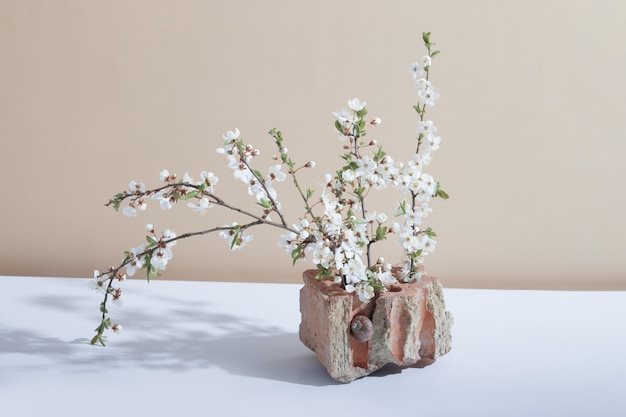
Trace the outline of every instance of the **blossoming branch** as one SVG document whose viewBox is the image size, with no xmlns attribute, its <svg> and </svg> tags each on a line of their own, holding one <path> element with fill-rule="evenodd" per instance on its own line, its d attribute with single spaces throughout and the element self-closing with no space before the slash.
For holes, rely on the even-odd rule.
<svg viewBox="0 0 626 417">
<path fill-rule="evenodd" d="M 281 131 L 273 129 L 269 132 L 278 150 L 273 163 L 264 172 L 256 168 L 255 159 L 261 152 L 242 138 L 238 129 L 226 133 L 217 152 L 223 155 L 234 179 L 243 183 L 257 207 L 246 209 L 231 205 L 215 191 L 220 179 L 211 171 L 201 171 L 197 180 L 186 173 L 181 180 L 167 169 L 160 172 L 160 185 L 149 189 L 142 183 L 131 181 L 127 189 L 115 195 L 107 204 L 129 216 L 135 216 L 146 209 L 149 201 L 157 202 L 161 209 L 168 210 L 183 201 L 195 213 L 203 214 L 211 209 L 219 208 L 235 212 L 248 220 L 243 223 L 232 223 L 178 235 L 166 228 L 158 234 L 151 223 L 146 226 L 146 242 L 126 251 L 120 264 L 102 272 L 95 270 L 91 286 L 103 294 L 103 300 L 100 304 L 101 321 L 91 342 L 105 345 L 105 330 L 121 331 L 123 326 L 110 320 L 108 309 L 109 301 L 117 304 L 122 301 L 122 290 L 114 284 L 144 269 L 148 279 L 164 270 L 173 256 L 173 248 L 180 239 L 217 232 L 233 250 L 244 248 L 252 239 L 251 229 L 262 225 L 282 230 L 277 242 L 289 255 L 293 262 L 308 258 L 317 267 L 319 279 L 332 279 L 347 291 L 356 293 L 362 301 L 371 300 L 377 292 L 398 281 L 410 282 L 422 278 L 424 258 L 435 249 L 435 232 L 429 227 L 423 227 L 423 221 L 432 210 L 428 205 L 432 197 L 448 198 L 438 182 L 423 169 L 432 161 L 432 153 L 438 149 L 441 141 L 434 123 L 425 117 L 427 108 L 434 106 L 439 96 L 429 79 L 432 63 L 439 50 L 433 50 L 429 31 L 422 36 L 427 52 L 419 61 L 411 64 L 409 70 L 417 91 L 417 102 L 413 108 L 419 117 L 416 130 L 417 135 L 412 158 L 405 162 L 398 161 L 386 153 L 376 140 L 364 140 L 368 128 L 380 125 L 381 118 L 369 118 L 365 100 L 349 99 L 347 108 L 334 112 L 334 125 L 341 143 L 343 165 L 333 174 L 326 174 L 320 197 L 314 197 L 316 190 L 301 187 L 297 174 L 301 169 L 315 168 L 315 161 L 298 164 L 289 155 Z M 304 212 L 296 222 L 288 222 L 282 212 L 276 185 L 290 178 L 303 202 Z M 372 248 L 373 244 L 387 239 L 390 234 L 396 238 L 401 248 L 401 266 L 399 270 L 380 257 L 373 259 Z M 405 196 L 394 203 L 389 213 L 370 211 L 366 205 L 369 194 L 389 188 L 400 190 Z"/>
</svg>

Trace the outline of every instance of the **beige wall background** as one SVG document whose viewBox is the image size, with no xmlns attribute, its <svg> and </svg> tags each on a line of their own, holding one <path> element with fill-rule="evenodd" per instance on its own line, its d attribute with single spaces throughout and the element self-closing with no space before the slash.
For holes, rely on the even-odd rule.
<svg viewBox="0 0 626 417">
<path fill-rule="evenodd" d="M 626 190 L 626 123 L 624 101 L 626 94 L 626 1 L 522 1 L 240 1 L 0 1 L 0 174 L 2 178 L 0 229 L 0 274 L 90 277 L 94 268 L 103 269 L 120 261 L 124 250 L 143 242 L 146 222 L 181 233 L 233 221 L 233 217 L 215 210 L 200 218 L 182 206 L 164 214 L 155 206 L 131 219 L 102 205 L 132 179 L 156 186 L 160 169 L 197 176 L 201 170 L 214 170 L 220 177 L 219 194 L 241 205 L 253 206 L 216 151 L 224 132 L 236 128 L 268 156 L 275 152 L 267 131 L 274 126 L 282 130 L 293 158 L 303 163 L 312 158 L 319 165 L 301 180 L 316 185 L 338 164 L 338 147 L 331 112 L 345 106 L 350 97 L 366 100 L 371 114 L 383 118 L 383 124 L 371 132 L 398 160 L 413 148 L 416 117 L 410 106 L 417 100 L 406 68 L 423 54 L 420 32 L 429 30 L 442 53 L 436 58 L 431 79 L 442 97 L 429 114 L 444 139 L 430 170 L 452 197 L 448 202 L 435 199 L 429 223 L 439 234 L 437 251 L 428 258 L 428 271 L 449 287 L 626 289 Z M 231 253 L 217 234 L 180 242 L 164 279 L 300 282 L 300 272 L 311 264 L 291 265 L 289 257 L 276 247 L 277 231 L 257 228 L 251 247 Z M 288 217 L 295 221 L 303 209 L 288 183 L 278 191 Z M 394 256 L 390 248 L 381 248 L 388 260 Z"/>
</svg>

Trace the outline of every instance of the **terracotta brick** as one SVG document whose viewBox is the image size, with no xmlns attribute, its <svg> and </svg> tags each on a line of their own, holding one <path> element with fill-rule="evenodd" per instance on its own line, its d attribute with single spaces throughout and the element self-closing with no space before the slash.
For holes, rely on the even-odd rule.
<svg viewBox="0 0 626 417">
<path fill-rule="evenodd" d="M 348 293 L 331 280 L 319 280 L 315 278 L 317 270 L 307 270 L 303 275 L 305 284 L 300 293 L 300 307 L 302 319 L 300 326 L 300 339 L 308 347 L 313 350 L 332 378 L 341 382 L 349 382 L 372 373 L 388 364 L 395 364 L 401 367 L 421 367 L 431 364 L 439 357 L 446 354 L 451 348 L 451 328 L 453 321 L 451 314 L 446 311 L 441 286 L 436 278 L 424 277 L 418 282 L 395 284 L 367 303 L 362 303 L 356 294 Z M 358 342 L 350 332 L 350 322 L 355 315 L 369 316 L 373 324 L 374 332 L 370 341 Z"/>
</svg>

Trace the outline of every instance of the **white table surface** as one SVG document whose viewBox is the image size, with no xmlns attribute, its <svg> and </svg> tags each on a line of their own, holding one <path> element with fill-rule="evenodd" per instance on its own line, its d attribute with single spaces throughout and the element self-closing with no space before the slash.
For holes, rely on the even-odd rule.
<svg viewBox="0 0 626 417">
<path fill-rule="evenodd" d="M 298 339 L 300 285 L 164 281 L 156 279 L 149 284 L 140 279 L 123 282 L 125 305 L 109 308 L 113 319 L 125 325 L 123 334 L 110 334 L 107 348 L 88 345 L 98 323 L 100 295 L 87 289 L 87 279 L 12 277 L 0 277 L 0 415 L 7 416 L 241 416 L 335 416 L 348 415 L 473 416 L 626 416 L 626 292 L 572 292 L 445 289 L 447 308 L 454 314 L 453 351 L 429 367 L 369 376 L 346 385 L 334 382 L 314 356 Z"/>
</svg>

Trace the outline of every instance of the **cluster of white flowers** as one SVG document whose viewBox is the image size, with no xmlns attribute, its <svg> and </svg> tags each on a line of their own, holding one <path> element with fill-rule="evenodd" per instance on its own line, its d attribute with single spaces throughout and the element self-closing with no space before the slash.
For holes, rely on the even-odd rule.
<svg viewBox="0 0 626 417">
<path fill-rule="evenodd" d="M 220 231 L 219 236 L 224 239 L 228 241 L 229 247 L 233 250 L 241 249 L 249 243 L 253 239 L 253 235 L 244 233 L 237 222 L 233 222 L 232 225 L 224 225 L 222 230 Z"/>
<path fill-rule="evenodd" d="M 428 79 L 428 73 L 437 50 L 431 54 L 429 38 L 424 38 L 430 53 L 419 62 L 412 63 L 409 69 L 418 90 L 418 104 L 414 107 L 420 118 L 417 127 L 417 146 L 413 157 L 405 163 L 396 161 L 379 148 L 370 155 L 362 155 L 363 148 L 377 145 L 376 141 L 362 142 L 367 123 L 376 127 L 382 122 L 378 117 L 366 122 L 366 102 L 355 98 L 348 101 L 348 107 L 333 113 L 336 119 L 335 126 L 341 141 L 350 143 L 343 148 L 349 150 L 342 157 L 347 163 L 334 177 L 328 173 L 320 200 L 323 210 L 322 215 L 315 215 L 309 210 L 299 224 L 293 226 L 294 231 L 281 236 L 278 242 L 294 259 L 310 258 L 320 271 L 319 277 L 332 276 L 338 282 L 342 282 L 346 290 L 356 292 L 362 301 L 374 298 L 375 291 L 397 281 L 390 265 L 379 260 L 376 264 L 370 265 L 370 245 L 386 238 L 388 234 L 395 234 L 403 250 L 403 266 L 397 276 L 407 283 L 421 278 L 423 259 L 435 249 L 434 232 L 429 228 L 422 228 L 423 219 L 430 213 L 429 202 L 432 197 L 448 198 L 432 176 L 424 171 L 431 161 L 433 152 L 439 148 L 441 138 L 436 135 L 437 129 L 433 122 L 424 118 L 426 107 L 432 107 L 439 96 Z M 365 206 L 365 198 L 371 190 L 381 190 L 389 187 L 395 188 L 411 197 L 399 201 L 394 210 L 391 224 L 387 225 L 388 217 L 385 213 L 367 212 Z"/>
<path fill-rule="evenodd" d="M 123 214 L 129 217 L 136 216 L 138 211 L 145 211 L 147 207 L 146 198 L 149 196 L 151 200 L 158 201 L 160 208 L 164 210 L 168 210 L 181 200 L 187 200 L 197 196 L 200 190 L 206 190 L 209 195 L 213 193 L 215 184 L 220 180 L 213 172 L 201 171 L 200 176 L 200 181 L 194 181 L 188 173 L 185 173 L 181 182 L 177 182 L 177 175 L 174 173 L 171 174 L 167 169 L 163 169 L 159 174 L 160 180 L 172 187 L 162 187 L 156 190 L 146 190 L 145 184 L 132 181 L 129 184 L 127 192 L 118 194 L 117 197 L 129 198 L 129 204 L 122 209 Z M 208 198 L 204 196 L 199 198 L 197 203 L 189 202 L 187 205 L 195 212 L 199 214 L 204 214 L 207 210 L 213 206 Z"/>
<path fill-rule="evenodd" d="M 241 181 L 247 185 L 249 195 L 255 196 L 257 202 L 266 208 L 274 208 L 280 211 L 280 204 L 276 201 L 277 193 L 274 187 L 274 182 L 283 182 L 286 178 L 286 174 L 281 171 L 282 165 L 276 164 L 269 167 L 268 174 L 263 177 L 251 168 L 252 159 L 260 154 L 259 150 L 254 148 L 250 145 L 245 145 L 239 140 L 240 136 L 239 130 L 235 128 L 235 131 L 229 131 L 223 136 L 224 140 L 224 146 L 217 149 L 218 153 L 226 155 L 228 162 L 228 167 L 234 171 L 234 178 Z"/>
<path fill-rule="evenodd" d="M 388 233 L 395 233 L 407 259 L 412 259 L 401 272 L 402 279 L 407 282 L 421 278 L 422 258 L 435 249 L 434 233 L 429 229 L 421 230 L 422 220 L 432 211 L 428 206 L 428 201 L 438 193 L 438 186 L 432 176 L 422 171 L 431 161 L 431 153 L 437 149 L 441 139 L 435 136 L 436 128 L 431 120 L 418 122 L 418 150 L 407 163 L 397 162 L 379 147 L 373 156 L 361 155 L 358 140 L 364 133 L 365 103 L 356 98 L 348 101 L 348 107 L 332 114 L 337 118 L 336 126 L 342 141 L 351 141 L 350 152 L 343 155 L 347 163 L 335 178 L 327 174 L 321 198 L 323 212 L 322 216 L 305 219 L 292 227 L 297 231 L 280 236 L 278 244 L 295 258 L 309 257 L 320 271 L 333 276 L 337 282 L 342 282 L 348 292 L 356 291 L 362 301 L 373 298 L 376 289 L 397 282 L 389 264 L 368 265 L 364 258 L 371 243 L 384 239 Z M 380 190 L 391 186 L 411 195 L 410 200 L 402 199 L 397 205 L 393 214 L 395 219 L 390 226 L 386 226 L 388 217 L 385 213 L 365 212 L 363 201 L 370 190 Z M 381 120 L 375 117 L 376 122 L 371 125 L 379 125 Z"/>
<path fill-rule="evenodd" d="M 124 207 L 123 214 L 129 217 L 136 216 L 137 214 L 137 209 L 142 211 L 146 210 L 147 206 L 144 195 L 146 189 L 144 183 L 138 183 L 134 181 L 130 181 L 128 188 L 131 194 L 139 196 L 136 200 L 131 201 L 128 206 Z"/>
<path fill-rule="evenodd" d="M 175 233 L 168 229 L 163 230 L 161 237 L 157 239 L 157 237 L 151 224 L 146 225 L 146 230 L 151 232 L 154 237 L 147 236 L 150 243 L 150 247 L 156 247 L 156 250 L 149 254 L 149 262 L 154 271 L 165 270 L 168 263 L 173 258 L 172 248 L 177 242 Z"/>
<path fill-rule="evenodd" d="M 418 88 L 419 104 L 431 107 L 435 105 L 435 100 L 439 98 L 439 93 L 435 91 L 427 77 L 432 61 L 432 55 L 426 55 L 422 57 L 421 62 L 415 62 L 410 65 L 409 72 L 412 76 L 415 82 L 415 86 Z"/>
</svg>

